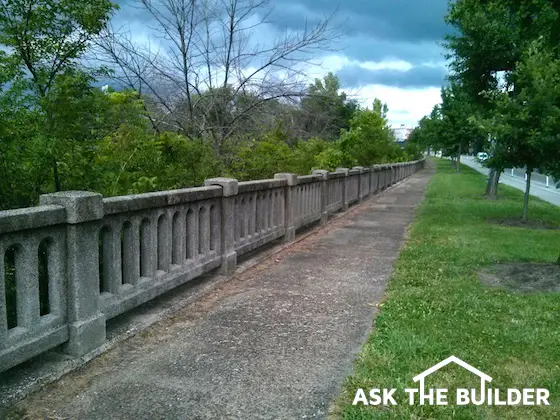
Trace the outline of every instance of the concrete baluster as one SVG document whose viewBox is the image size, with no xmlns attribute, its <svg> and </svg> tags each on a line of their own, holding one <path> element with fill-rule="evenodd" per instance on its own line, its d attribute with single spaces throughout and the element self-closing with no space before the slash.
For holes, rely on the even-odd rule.
<svg viewBox="0 0 560 420">
<path fill-rule="evenodd" d="M 221 248 L 222 262 L 220 268 L 220 273 L 224 275 L 231 275 L 235 270 L 237 262 L 237 254 L 235 250 L 235 225 L 237 222 L 235 212 L 235 200 L 238 193 L 238 183 L 237 179 L 219 177 L 205 180 L 204 186 L 218 185 L 222 187 L 221 220 L 220 237 L 221 235 Z"/>
<path fill-rule="evenodd" d="M 105 317 L 99 310 L 99 251 L 98 246 L 100 222 L 104 215 L 104 208 L 101 194 L 82 191 L 67 191 L 41 195 L 40 200 L 40 205 L 58 205 L 66 207 L 67 239 L 67 254 L 65 259 L 67 266 L 68 285 L 67 300 L 69 328 L 69 340 L 64 346 L 64 351 L 73 356 L 81 356 L 103 344 L 106 338 Z"/>
</svg>

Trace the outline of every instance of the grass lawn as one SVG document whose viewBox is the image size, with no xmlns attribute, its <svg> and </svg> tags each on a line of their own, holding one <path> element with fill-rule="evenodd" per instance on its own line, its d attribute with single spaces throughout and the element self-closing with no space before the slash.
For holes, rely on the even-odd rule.
<svg viewBox="0 0 560 420">
<path fill-rule="evenodd" d="M 481 284 L 476 271 L 490 264 L 513 262 L 555 262 L 560 252 L 560 230 L 511 227 L 487 222 L 493 218 L 520 218 L 522 211 L 522 192 L 500 185 L 500 199 L 492 202 L 483 198 L 486 177 L 463 165 L 461 174 L 456 174 L 447 160 L 436 160 L 437 170 L 429 185 L 425 199 L 419 208 L 405 247 L 398 260 L 383 303 L 374 324 L 374 330 L 358 356 L 353 375 L 349 377 L 332 413 L 335 418 L 354 419 L 560 419 L 560 293 L 519 293 Z M 455 401 L 455 388 L 480 388 L 479 378 L 452 363 L 427 378 L 426 387 L 449 388 L 448 406 L 409 405 L 405 388 L 418 388 L 411 378 L 452 354 L 492 377 L 489 387 L 505 390 L 509 388 L 546 388 L 550 391 L 549 406 L 456 406 Z M 395 395 L 398 405 L 389 407 L 352 405 L 357 388 L 363 388 L 368 393 L 371 388 L 397 388 Z M 560 226 L 560 208 L 531 197 L 528 217 L 551 225 Z"/>
</svg>

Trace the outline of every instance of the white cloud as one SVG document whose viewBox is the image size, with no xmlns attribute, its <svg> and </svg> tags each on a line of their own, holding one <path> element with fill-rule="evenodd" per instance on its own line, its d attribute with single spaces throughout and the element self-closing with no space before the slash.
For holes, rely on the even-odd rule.
<svg viewBox="0 0 560 420">
<path fill-rule="evenodd" d="M 412 64 L 406 61 L 402 60 L 382 60 L 384 61 L 376 62 L 369 61 L 365 62 L 356 62 L 357 65 L 363 69 L 372 71 L 379 70 L 388 70 L 407 71 L 413 68 Z"/>
<path fill-rule="evenodd" d="M 379 61 L 364 61 L 352 60 L 343 55 L 328 55 L 313 61 L 314 66 L 311 67 L 308 74 L 311 79 L 324 77 L 329 72 L 335 73 L 341 70 L 345 67 L 352 66 L 358 66 L 366 70 L 388 70 L 407 71 L 413 68 L 412 64 L 403 60 L 391 59 Z"/>
<path fill-rule="evenodd" d="M 402 124 L 413 127 L 424 116 L 430 113 L 434 105 L 441 102 L 440 87 L 412 88 L 406 89 L 382 85 L 366 85 L 358 89 L 348 89 L 343 86 L 343 90 L 351 97 L 358 100 L 362 106 L 370 106 L 376 97 L 388 105 L 389 109 L 388 117 L 391 125 L 398 126 Z M 376 62 L 372 61 L 362 62 L 350 59 L 343 55 L 330 55 L 322 58 L 320 67 L 312 67 L 307 74 L 311 79 L 324 77 L 329 72 L 335 73 L 348 65 L 357 65 L 365 70 L 387 70 L 408 71 L 414 66 L 407 61 L 390 59 Z M 445 67 L 445 62 L 426 62 L 421 65 L 432 67 Z"/>
<path fill-rule="evenodd" d="M 387 103 L 389 110 L 388 117 L 389 121 L 392 126 L 399 126 L 404 123 L 407 126 L 414 127 L 421 118 L 431 112 L 433 106 L 441 102 L 440 88 L 433 87 L 418 89 L 405 89 L 380 85 L 367 85 L 359 89 L 349 91 L 349 96 L 359 101 L 361 105 L 370 107 L 376 97 L 384 103 Z"/>
</svg>

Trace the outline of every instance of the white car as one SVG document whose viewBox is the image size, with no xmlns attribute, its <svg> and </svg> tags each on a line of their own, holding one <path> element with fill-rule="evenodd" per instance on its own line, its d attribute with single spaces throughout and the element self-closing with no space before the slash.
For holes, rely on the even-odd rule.
<svg viewBox="0 0 560 420">
<path fill-rule="evenodd" d="M 476 157 L 479 162 L 482 163 L 489 159 L 488 153 L 484 152 L 479 152 Z"/>
</svg>

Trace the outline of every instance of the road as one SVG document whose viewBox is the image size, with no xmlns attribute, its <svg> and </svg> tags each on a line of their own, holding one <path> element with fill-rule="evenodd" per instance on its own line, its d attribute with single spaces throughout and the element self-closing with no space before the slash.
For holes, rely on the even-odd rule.
<svg viewBox="0 0 560 420">
<path fill-rule="evenodd" d="M 538 182 L 531 182 L 530 194 L 550 203 L 555 205 L 560 206 L 560 190 L 551 187 L 547 187 Z M 500 177 L 500 183 L 507 185 L 525 192 L 525 180 L 512 176 L 507 172 L 503 172 Z M 462 156 L 460 162 L 486 175 L 487 175 L 489 170 L 476 161 L 474 157 L 470 156 Z"/>
</svg>

